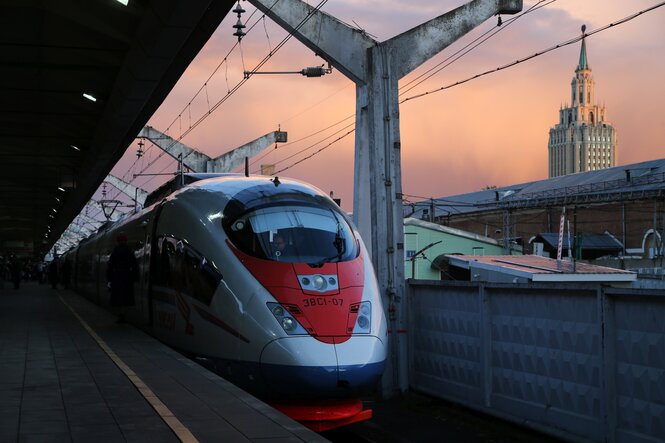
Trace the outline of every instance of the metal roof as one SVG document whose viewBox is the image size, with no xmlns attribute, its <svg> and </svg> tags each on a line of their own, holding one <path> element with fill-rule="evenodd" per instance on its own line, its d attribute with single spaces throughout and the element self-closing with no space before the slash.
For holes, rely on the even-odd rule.
<svg viewBox="0 0 665 443">
<path fill-rule="evenodd" d="M 633 200 L 665 195 L 665 158 L 599 170 L 572 174 L 541 180 L 435 199 L 435 215 L 439 217 L 505 209 L 570 205 L 594 202 L 607 202 Z M 411 207 L 405 204 L 405 212 L 410 213 L 412 208 L 416 211 L 410 216 L 417 217 L 422 216 L 424 210 L 430 210 L 430 201 L 421 201 Z"/>
<path fill-rule="evenodd" d="M 528 278 L 532 281 L 553 281 L 564 282 L 568 281 L 587 282 L 602 282 L 617 281 L 626 282 L 636 280 L 636 273 L 628 271 L 578 262 L 574 263 L 566 260 L 558 260 L 534 255 L 512 256 L 467 256 L 447 255 L 450 265 L 462 267 L 466 269 L 475 268 L 504 273 L 518 277 Z"/>
<path fill-rule="evenodd" d="M 497 240 L 484 236 L 470 232 L 458 229 L 413 218 L 404 218 L 404 225 L 415 226 L 459 237 L 486 243 L 496 246 L 500 245 Z"/>
<path fill-rule="evenodd" d="M 4 171 L 0 176 L 0 252 L 10 244 L 33 243 L 36 250 L 47 251 L 86 203 L 231 8 L 234 2 L 171 0 L 129 0 L 127 7 L 115 0 L 90 1 L 68 0 L 56 1 L 23 0 L 3 3 L 0 24 L 0 157 Z M 98 99 L 94 102 L 83 97 L 84 92 Z M 45 238 L 49 225 L 52 233 Z"/>
</svg>

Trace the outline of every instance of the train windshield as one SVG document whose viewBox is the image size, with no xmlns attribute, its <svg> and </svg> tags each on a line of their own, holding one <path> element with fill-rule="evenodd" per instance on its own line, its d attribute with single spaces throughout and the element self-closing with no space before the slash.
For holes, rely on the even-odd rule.
<svg viewBox="0 0 665 443">
<path fill-rule="evenodd" d="M 247 211 L 231 220 L 226 220 L 226 231 L 232 243 L 245 253 L 259 258 L 277 261 L 307 263 L 314 265 L 320 265 L 327 262 L 336 262 L 354 259 L 358 254 L 357 242 L 350 227 L 342 215 L 332 208 L 303 204 L 299 202 L 281 202 L 276 205 L 266 205 Z"/>
</svg>

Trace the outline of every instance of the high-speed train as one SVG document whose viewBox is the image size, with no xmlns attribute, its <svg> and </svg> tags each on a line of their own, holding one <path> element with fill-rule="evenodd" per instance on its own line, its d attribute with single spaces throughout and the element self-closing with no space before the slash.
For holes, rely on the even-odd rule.
<svg viewBox="0 0 665 443">
<path fill-rule="evenodd" d="M 135 284 L 135 305 L 126 313 L 127 319 L 177 350 L 187 353 L 234 383 L 316 430 L 323 430 L 372 417 L 370 410 L 364 410 L 358 397 L 374 389 L 383 372 L 387 351 L 387 323 L 372 264 L 361 238 L 344 212 L 324 193 L 310 185 L 297 181 L 260 176 L 188 174 L 177 177 L 149 196 L 145 209 L 107 226 L 68 252 L 66 258 L 72 261 L 75 289 L 101 305 L 108 305 L 109 295 L 106 283 L 106 266 L 119 234 L 126 236 L 139 264 L 140 275 Z"/>
</svg>

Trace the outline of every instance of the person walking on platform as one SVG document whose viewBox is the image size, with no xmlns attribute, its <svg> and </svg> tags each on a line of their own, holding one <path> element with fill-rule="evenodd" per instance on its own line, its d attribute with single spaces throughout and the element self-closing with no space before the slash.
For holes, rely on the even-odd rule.
<svg viewBox="0 0 665 443">
<path fill-rule="evenodd" d="M 19 289 L 21 278 L 21 266 L 20 262 L 17 257 L 13 254 L 11 254 L 9 260 L 9 269 L 12 281 L 15 289 Z"/>
<path fill-rule="evenodd" d="M 48 267 L 48 280 L 51 285 L 53 289 L 57 289 L 57 285 L 59 281 L 58 266 L 57 259 L 54 258 L 51 262 Z"/>
<path fill-rule="evenodd" d="M 37 279 L 40 285 L 44 283 L 44 274 L 45 266 L 43 262 L 39 261 L 36 265 L 35 268 Z"/>
<path fill-rule="evenodd" d="M 68 289 L 69 287 L 71 276 L 71 265 L 69 260 L 65 259 L 61 267 L 61 282 L 65 289 Z"/>
<path fill-rule="evenodd" d="M 136 258 L 133 252 L 127 244 L 127 237 L 123 232 L 117 235 L 117 244 L 112 252 L 108 262 L 107 273 L 107 280 L 110 290 L 110 306 L 119 308 L 118 323 L 125 323 L 124 308 L 130 306 L 134 306 L 134 295 L 133 286 L 138 277 L 138 266 Z"/>
</svg>

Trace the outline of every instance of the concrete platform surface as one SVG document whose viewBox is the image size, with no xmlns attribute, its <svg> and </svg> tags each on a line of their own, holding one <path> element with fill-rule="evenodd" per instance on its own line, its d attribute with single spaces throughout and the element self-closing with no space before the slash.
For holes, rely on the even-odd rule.
<svg viewBox="0 0 665 443">
<path fill-rule="evenodd" d="M 72 292 L 30 282 L 16 290 L 6 283 L 0 291 L 0 442 L 179 442 L 280 442 L 328 441 L 130 325 L 115 323 L 116 317 Z M 77 316 L 91 327 L 87 330 Z"/>
</svg>

